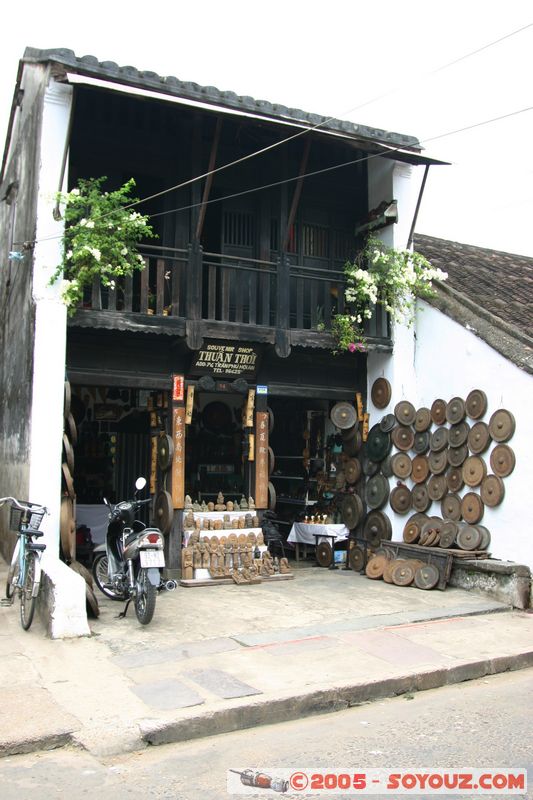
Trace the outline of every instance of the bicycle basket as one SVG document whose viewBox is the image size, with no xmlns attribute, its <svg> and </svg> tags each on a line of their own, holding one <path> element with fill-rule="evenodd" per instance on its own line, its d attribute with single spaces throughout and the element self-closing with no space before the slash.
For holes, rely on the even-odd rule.
<svg viewBox="0 0 533 800">
<path fill-rule="evenodd" d="M 10 514 L 10 529 L 15 532 L 21 531 L 22 521 L 22 516 L 23 512 L 19 509 L 11 507 Z M 45 511 L 30 511 L 29 521 L 25 527 L 30 530 L 38 531 L 44 515 Z"/>
</svg>

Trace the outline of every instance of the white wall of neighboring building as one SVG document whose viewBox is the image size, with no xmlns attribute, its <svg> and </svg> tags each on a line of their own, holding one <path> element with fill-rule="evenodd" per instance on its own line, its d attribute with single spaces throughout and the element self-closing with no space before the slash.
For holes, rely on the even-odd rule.
<svg viewBox="0 0 533 800">
<path fill-rule="evenodd" d="M 533 541 L 529 505 L 529 494 L 533 489 L 533 461 L 529 451 L 533 436 L 533 415 L 531 409 L 533 379 L 468 330 L 425 302 L 418 302 L 414 327 L 396 325 L 393 333 L 394 353 L 370 352 L 367 359 L 368 407 L 371 428 L 386 414 L 393 413 L 397 402 L 408 399 L 416 408 L 429 407 L 437 397 L 448 401 L 457 395 L 465 400 L 471 389 L 482 389 L 488 397 L 488 409 L 483 421 L 488 423 L 493 412 L 504 407 L 512 412 L 516 420 L 516 432 L 509 444 L 516 454 L 516 466 L 512 474 L 504 479 L 505 497 L 499 507 L 486 509 L 481 523 L 491 531 L 491 550 L 493 557 L 525 564 L 533 569 Z M 398 199 L 399 222 L 385 229 L 381 237 L 387 245 L 402 249 L 406 247 L 419 188 L 422 169 L 381 159 L 369 162 L 369 208 L 375 207 L 383 200 Z M 391 384 L 392 394 L 389 406 L 379 410 L 371 402 L 371 387 L 378 377 L 385 377 Z M 391 520 L 394 540 L 402 540 L 404 525 L 411 514 L 397 515 L 388 504 L 384 509 Z M 440 502 L 432 504 L 426 514 L 441 516 Z M 491 474 L 490 459 L 491 446 L 483 455 Z M 390 478 L 390 489 L 394 488 L 397 479 Z M 460 492 L 461 496 L 472 489 L 466 487 Z"/>
</svg>

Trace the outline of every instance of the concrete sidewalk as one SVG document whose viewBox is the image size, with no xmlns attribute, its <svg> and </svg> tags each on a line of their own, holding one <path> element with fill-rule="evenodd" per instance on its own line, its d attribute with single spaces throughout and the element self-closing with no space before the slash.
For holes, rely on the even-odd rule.
<svg viewBox="0 0 533 800">
<path fill-rule="evenodd" d="M 28 634 L 19 625 L 18 606 L 0 609 L 0 679 L 3 701 L 0 708 L 0 756 L 75 743 L 102 757 L 167 742 L 179 741 L 343 708 L 386 696 L 422 690 L 533 665 L 533 614 L 512 610 L 480 595 L 453 588 L 428 592 L 392 586 L 341 570 L 334 571 L 306 566 L 295 571 L 295 580 L 249 586 L 182 588 L 159 595 L 154 620 L 147 627 L 140 626 L 131 607 L 125 620 L 115 618 L 124 606 L 98 595 L 102 615 L 91 623 L 92 637 L 73 640 L 48 640 L 37 618 Z M 5 586 L 6 566 L 0 565 L 0 588 Z"/>
</svg>

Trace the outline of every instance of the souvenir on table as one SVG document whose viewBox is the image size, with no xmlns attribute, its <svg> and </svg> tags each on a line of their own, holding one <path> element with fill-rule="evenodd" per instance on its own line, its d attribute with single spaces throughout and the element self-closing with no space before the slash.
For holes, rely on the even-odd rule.
<svg viewBox="0 0 533 800">
<path fill-rule="evenodd" d="M 192 510 L 185 515 L 184 522 L 184 529 L 187 530 L 193 530 L 195 526 L 195 522 L 194 517 Z"/>
<path fill-rule="evenodd" d="M 243 494 L 242 498 L 241 496 L 240 506 L 240 510 L 248 510 L 248 504 L 246 499 Z"/>
<path fill-rule="evenodd" d="M 227 511 L 231 511 L 230 512 L 234 510 L 234 504 L 232 501 L 228 501 L 226 504 Z"/>
<path fill-rule="evenodd" d="M 208 510 L 209 512 L 213 512 L 215 510 L 215 506 L 213 502 L 211 500 L 207 505 Z"/>
<path fill-rule="evenodd" d="M 190 496 L 186 494 L 184 504 L 184 510 L 188 510 L 193 508 L 192 500 Z"/>
<path fill-rule="evenodd" d="M 208 507 L 205 501 L 203 499 L 200 507 L 202 512 L 206 512 L 208 509 Z"/>
<path fill-rule="evenodd" d="M 253 497 L 250 496 L 248 499 L 248 508 L 251 510 L 255 510 L 255 503 Z"/>
<path fill-rule="evenodd" d="M 256 514 L 256 516 L 253 516 L 252 523 L 252 527 L 256 528 L 259 527 L 259 518 Z"/>
<path fill-rule="evenodd" d="M 226 506 L 224 502 L 224 497 L 220 491 L 219 492 L 217 496 L 217 501 L 214 507 L 214 510 L 218 511 L 222 511 L 226 510 Z"/>
<path fill-rule="evenodd" d="M 249 513 L 245 515 L 245 526 L 246 528 L 250 528 L 254 527 L 253 522 L 253 518 L 252 514 Z"/>
<path fill-rule="evenodd" d="M 193 503 L 192 509 L 193 507 L 193 510 L 198 512 L 201 511 L 201 507 L 197 500 Z"/>
</svg>

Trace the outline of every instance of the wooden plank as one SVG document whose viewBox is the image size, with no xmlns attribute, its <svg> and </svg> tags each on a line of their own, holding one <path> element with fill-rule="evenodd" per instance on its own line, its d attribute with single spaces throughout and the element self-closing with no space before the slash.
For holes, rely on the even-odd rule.
<svg viewBox="0 0 533 800">
<path fill-rule="evenodd" d="M 310 281 L 310 297 L 309 301 L 310 305 L 309 314 L 310 321 L 309 326 L 311 329 L 315 329 L 318 318 L 318 281 Z"/>
<path fill-rule="evenodd" d="M 180 284 L 182 272 L 181 267 L 181 262 L 175 259 L 172 264 L 171 273 L 171 278 L 172 282 L 171 287 L 171 296 L 172 316 L 180 316 L 180 298 L 181 294 L 180 289 Z"/>
<path fill-rule="evenodd" d="M 165 294 L 165 263 L 163 259 L 157 259 L 156 266 L 156 314 L 160 316 L 163 314 Z"/>
<path fill-rule="evenodd" d="M 99 277 L 95 276 L 93 280 L 91 294 L 91 307 L 96 310 L 102 310 L 101 292 L 101 285 Z"/>
<path fill-rule="evenodd" d="M 225 322 L 230 321 L 229 316 L 230 283 L 233 271 L 225 266 L 221 266 L 221 312 L 220 316 L 221 320 Z"/>
<path fill-rule="evenodd" d="M 133 284 L 132 276 L 125 276 L 124 283 L 124 311 L 132 311 Z"/>
<path fill-rule="evenodd" d="M 260 276 L 260 307 L 258 324 L 270 326 L 271 322 L 270 316 L 271 302 L 271 274 L 268 274 Z"/>
<path fill-rule="evenodd" d="M 147 313 L 148 307 L 149 283 L 150 267 L 149 260 L 146 256 L 144 259 L 145 267 L 141 272 L 140 281 L 141 279 L 140 294 L 140 313 Z"/>
<path fill-rule="evenodd" d="M 212 320 L 216 320 L 216 296 L 217 274 L 217 268 L 213 265 L 209 265 L 208 270 L 208 319 Z"/>
<path fill-rule="evenodd" d="M 184 505 L 185 463 L 185 407 L 182 405 L 173 406 L 172 419 L 172 433 L 174 445 L 174 455 L 172 465 L 172 501 L 174 509 L 182 509 Z"/>
<path fill-rule="evenodd" d="M 257 279 L 258 277 L 256 273 L 249 273 L 248 276 L 248 318 L 247 322 L 250 324 L 256 324 L 257 320 Z"/>
<path fill-rule="evenodd" d="M 268 508 L 268 467 L 269 417 L 268 412 L 258 411 L 255 415 L 256 449 L 255 458 L 255 504 L 257 509 L 264 509 Z"/>
<path fill-rule="evenodd" d="M 240 269 L 235 269 L 235 321 L 239 323 L 243 323 L 243 306 L 244 284 L 246 277 L 245 272 Z"/>
<path fill-rule="evenodd" d="M 222 124 L 222 117 L 217 117 L 216 126 L 212 144 L 208 168 L 208 174 L 204 188 L 201 206 L 199 212 L 196 230 L 196 240 L 200 241 L 204 225 L 206 210 L 214 175 L 211 173 L 214 169 L 215 165 Z"/>
<path fill-rule="evenodd" d="M 304 283 L 303 279 L 298 278 L 294 278 L 296 285 L 296 327 L 302 329 L 304 326 L 303 322 L 304 312 Z"/>
<path fill-rule="evenodd" d="M 290 231 L 295 221 L 303 186 L 303 176 L 306 170 L 311 144 L 311 136 L 307 135 L 305 142 L 300 165 L 299 176 L 295 189 L 287 222 L 286 230 L 283 243 L 283 252 L 287 251 L 290 235 Z"/>
</svg>

